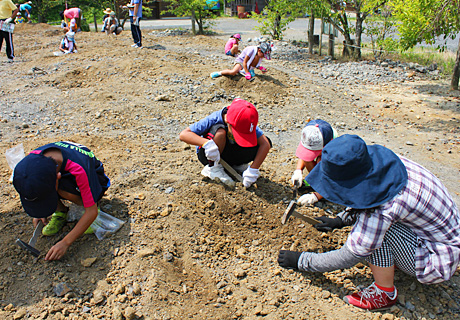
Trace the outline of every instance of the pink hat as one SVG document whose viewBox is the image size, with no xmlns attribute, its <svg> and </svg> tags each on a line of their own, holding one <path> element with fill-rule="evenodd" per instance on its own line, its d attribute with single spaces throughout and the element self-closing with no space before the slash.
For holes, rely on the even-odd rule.
<svg viewBox="0 0 460 320">
<path fill-rule="evenodd" d="M 323 120 L 318 119 L 310 121 L 304 128 L 301 135 L 301 140 L 296 151 L 296 156 L 301 159 L 305 161 L 312 161 L 320 155 L 325 145 L 331 141 L 334 137 L 334 131 L 330 124 Z"/>
<path fill-rule="evenodd" d="M 234 34 L 232 37 L 237 39 L 240 40 L 242 39 L 240 34 Z"/>
<path fill-rule="evenodd" d="M 235 99 L 232 103 L 228 108 L 227 115 L 227 121 L 231 126 L 233 135 L 237 144 L 243 147 L 253 147 L 257 145 L 257 140 L 256 129 L 258 122 L 258 113 L 255 107 L 250 103 L 242 99 Z"/>
</svg>

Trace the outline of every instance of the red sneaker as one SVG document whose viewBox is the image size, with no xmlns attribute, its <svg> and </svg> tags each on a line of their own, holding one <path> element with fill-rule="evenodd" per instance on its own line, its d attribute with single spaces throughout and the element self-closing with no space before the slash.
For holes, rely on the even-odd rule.
<svg viewBox="0 0 460 320">
<path fill-rule="evenodd" d="M 360 308 L 368 310 L 377 310 L 386 309 L 396 304 L 397 298 L 397 291 L 395 287 L 394 295 L 392 298 L 384 291 L 380 289 L 376 286 L 374 282 L 368 287 L 356 293 L 344 297 L 344 301 L 347 303 Z"/>
</svg>

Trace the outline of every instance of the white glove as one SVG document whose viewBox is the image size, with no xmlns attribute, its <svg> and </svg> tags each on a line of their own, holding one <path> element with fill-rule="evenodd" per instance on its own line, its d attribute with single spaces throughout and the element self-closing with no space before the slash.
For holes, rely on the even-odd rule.
<svg viewBox="0 0 460 320">
<path fill-rule="evenodd" d="M 218 147 L 213 140 L 209 140 L 209 141 L 205 143 L 202 147 L 205 149 L 205 153 L 206 157 L 209 161 L 213 161 L 217 163 L 220 161 L 220 152 L 218 148 Z"/>
<path fill-rule="evenodd" d="M 133 17 L 133 23 L 134 25 L 139 26 L 139 17 L 135 16 L 137 17 Z"/>
<path fill-rule="evenodd" d="M 4 22 L 8 24 L 11 23 L 12 23 L 13 19 L 10 17 L 8 18 L 4 21 Z"/>
<path fill-rule="evenodd" d="M 71 52 L 69 50 L 65 50 L 64 52 L 65 54 L 69 54 Z"/>
<path fill-rule="evenodd" d="M 302 185 L 303 179 L 302 170 L 298 169 L 296 169 L 293 174 L 291 178 L 291 181 L 294 186 L 299 187 Z"/>
<path fill-rule="evenodd" d="M 243 175 L 243 186 L 247 188 L 248 188 L 254 183 L 255 183 L 259 176 L 260 175 L 259 170 L 260 169 L 256 169 L 249 167 L 243 172 L 242 177 Z"/>
<path fill-rule="evenodd" d="M 317 202 L 319 201 L 315 194 L 313 193 L 310 193 L 303 195 L 298 199 L 297 203 L 300 205 L 312 205 Z"/>
</svg>

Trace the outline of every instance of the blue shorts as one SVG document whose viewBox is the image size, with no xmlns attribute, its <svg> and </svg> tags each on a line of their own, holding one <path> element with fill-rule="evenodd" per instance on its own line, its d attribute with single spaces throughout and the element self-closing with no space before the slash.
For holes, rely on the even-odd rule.
<svg viewBox="0 0 460 320">
<path fill-rule="evenodd" d="M 235 56 L 230 52 L 232 51 L 228 51 L 227 50 L 226 55 L 231 56 Z"/>
</svg>

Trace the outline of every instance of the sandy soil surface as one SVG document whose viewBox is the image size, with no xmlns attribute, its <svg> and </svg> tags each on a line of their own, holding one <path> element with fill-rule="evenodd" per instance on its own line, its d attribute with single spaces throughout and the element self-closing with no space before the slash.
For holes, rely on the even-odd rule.
<svg viewBox="0 0 460 320">
<path fill-rule="evenodd" d="M 295 152 L 301 129 L 308 119 L 321 118 L 333 124 L 340 133 L 358 134 L 369 143 L 379 143 L 422 164 L 441 178 L 459 204 L 460 134 L 459 93 L 449 91 L 447 79 L 436 80 L 409 70 L 396 70 L 405 81 L 346 83 L 338 78 L 323 78 L 318 73 L 321 57 L 299 54 L 296 47 L 277 42 L 278 56 L 264 64 L 270 71 L 264 75 L 260 74 L 250 83 L 241 77 L 210 79 L 209 73 L 231 66 L 233 60 L 222 53 L 227 35 L 204 36 L 174 35 L 144 32 L 144 49 L 134 49 L 129 31 L 115 38 L 101 33 L 77 34 L 78 54 L 55 57 L 61 37 L 61 31 L 46 25 L 17 26 L 14 38 L 17 57 L 15 63 L 8 64 L 3 51 L 0 66 L 0 146 L 3 151 L 22 143 L 26 152 L 52 141 L 69 140 L 87 145 L 103 162 L 113 184 L 100 204 L 102 210 L 126 222 L 118 232 L 100 241 L 93 235 L 85 235 L 75 242 L 60 262 L 44 262 L 43 253 L 72 229 L 74 222 L 69 222 L 58 236 L 39 238 L 37 246 L 43 255 L 35 259 L 15 245 L 16 238 L 29 239 L 33 232 L 31 220 L 23 211 L 17 194 L 8 179 L 12 173 L 4 157 L 0 169 L 2 200 L 0 210 L 0 319 L 257 319 L 458 319 L 460 292 L 459 272 L 447 283 L 425 286 L 399 272 L 396 276 L 399 293 L 398 305 L 387 311 L 374 313 L 362 311 L 343 303 L 343 296 L 373 281 L 368 267 L 361 264 L 350 269 L 321 274 L 297 273 L 281 269 L 276 262 L 279 249 L 325 251 L 340 247 L 346 239 L 347 229 L 325 234 L 293 218 L 283 226 L 279 220 L 293 195 L 289 180 L 296 163 Z M 230 104 L 235 97 L 241 97 L 255 104 L 259 110 L 261 127 L 275 145 L 261 168 L 261 176 L 254 187 L 230 189 L 201 177 L 194 149 L 180 142 L 177 136 L 182 129 L 212 112 Z M 336 213 L 340 207 L 323 202 L 312 208 L 301 208 L 300 212 L 314 216 Z"/>
</svg>

